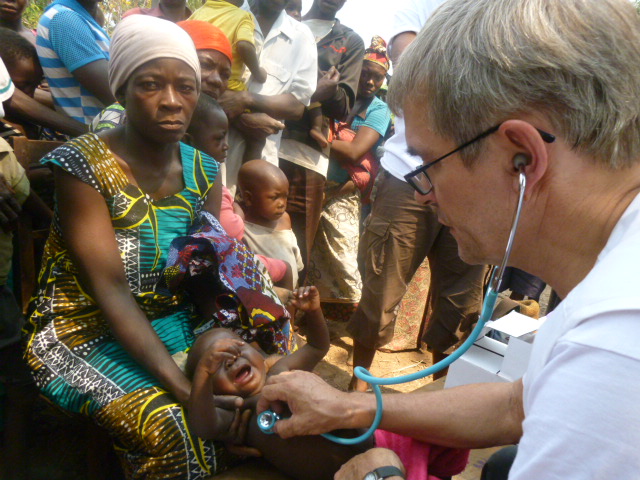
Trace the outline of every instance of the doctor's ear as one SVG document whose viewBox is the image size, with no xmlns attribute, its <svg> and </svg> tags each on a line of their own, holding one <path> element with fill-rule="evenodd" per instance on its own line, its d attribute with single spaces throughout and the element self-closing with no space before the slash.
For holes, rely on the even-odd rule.
<svg viewBox="0 0 640 480">
<path fill-rule="evenodd" d="M 523 153 L 519 153 L 514 156 L 513 160 L 513 164 L 516 171 L 523 171 L 525 167 L 531 163 L 531 158 Z"/>
</svg>

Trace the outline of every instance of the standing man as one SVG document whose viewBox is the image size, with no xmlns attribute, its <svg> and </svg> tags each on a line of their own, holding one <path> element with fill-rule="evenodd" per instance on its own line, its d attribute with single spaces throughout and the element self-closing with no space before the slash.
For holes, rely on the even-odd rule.
<svg viewBox="0 0 640 480">
<path fill-rule="evenodd" d="M 185 0 L 160 0 L 156 5 L 149 8 L 135 7 L 125 12 L 122 16 L 122 18 L 135 14 L 140 14 L 147 15 L 171 21 L 176 23 L 188 19 L 193 13 L 188 7 Z"/>
<path fill-rule="evenodd" d="M 439 220 L 449 226 L 458 243 L 461 258 L 474 264 L 498 264 L 502 261 L 521 192 L 524 201 L 509 263 L 545 280 L 563 299 L 537 333 L 525 377 L 513 382 L 473 384 L 434 392 L 385 395 L 381 428 L 428 442 L 451 447 L 479 448 L 519 443 L 509 480 L 605 479 L 636 480 L 640 469 L 640 383 L 637 376 L 640 369 L 640 294 L 637 287 L 640 268 L 640 85 L 640 17 L 629 0 L 567 0 L 557 1 L 449 0 L 438 9 L 404 55 L 390 90 L 390 106 L 405 115 L 408 146 L 423 159 L 423 166 L 410 174 L 418 199 L 436 205 Z M 287 402 L 293 416 L 275 424 L 275 432 L 285 437 L 372 425 L 376 402 L 372 394 L 338 392 L 311 373 L 296 372 L 272 377 L 263 390 L 257 411 L 278 400 Z M 360 479 L 376 468 L 399 462 L 393 452 L 379 449 L 352 460 L 335 479 Z"/>
<path fill-rule="evenodd" d="M 101 112 L 104 107 L 116 102 L 108 86 L 108 67 L 110 40 L 108 34 L 94 19 L 100 0 L 54 0 L 46 9 L 40 20 L 37 30 L 36 49 L 57 110 L 86 125 L 90 124 L 93 118 Z"/>
<path fill-rule="evenodd" d="M 316 90 L 311 99 L 310 107 L 321 107 L 324 118 L 324 133 L 328 136 L 329 124 L 335 120 L 345 120 L 355 101 L 364 53 L 364 42 L 354 31 L 340 23 L 336 15 L 347 0 L 314 0 L 311 9 L 303 18 L 303 23 L 310 28 L 316 40 L 318 56 L 318 72 L 320 76 Z M 280 148 L 280 167 L 288 177 L 290 186 L 287 210 L 291 217 L 293 230 L 296 235 L 305 265 L 308 263 L 309 256 L 320 218 L 322 207 L 324 188 L 329 161 L 328 157 L 330 146 L 323 148 L 309 134 L 311 127 L 309 112 L 307 110 L 301 120 L 287 122 Z"/>
<path fill-rule="evenodd" d="M 317 56 L 314 38 L 307 27 L 288 16 L 285 11 L 287 0 L 255 0 L 252 11 L 256 19 L 255 32 L 255 43 L 259 56 L 259 65 L 267 71 L 267 79 L 263 84 L 252 80 L 248 82 L 246 91 L 239 92 L 227 91 L 219 101 L 231 119 L 236 118 L 234 126 L 256 136 L 269 131 L 259 126 L 263 120 L 282 121 L 301 118 L 305 109 L 309 104 L 317 83 Z M 233 129 L 230 130 L 228 159 L 225 163 L 226 186 L 231 187 L 236 185 L 237 174 L 242 162 L 245 144 L 242 135 Z M 277 166 L 282 130 L 267 136 L 261 158 Z M 252 113 L 242 113 L 249 109 Z"/>
<path fill-rule="evenodd" d="M 353 365 L 369 369 L 377 349 L 393 340 L 396 317 L 399 305 L 416 270 L 427 255 L 431 272 L 430 301 L 432 311 L 423 340 L 431 351 L 434 363 L 440 360 L 466 335 L 479 316 L 485 268 L 477 265 L 468 265 L 459 258 L 456 241 L 447 227 L 440 224 L 434 207 L 415 200 L 413 188 L 403 179 L 405 175 L 421 164 L 420 158 L 407 153 L 403 117 L 396 117 L 395 134 L 385 144 L 385 153 L 382 158 L 377 191 L 360 245 L 360 253 L 364 260 L 363 290 L 361 300 L 348 325 L 348 330 L 354 340 Z M 395 15 L 390 48 L 392 60 L 396 65 L 402 52 L 411 42 L 443 0 L 409 0 Z M 366 391 L 367 384 L 353 376 L 350 385 L 351 390 Z"/>
</svg>

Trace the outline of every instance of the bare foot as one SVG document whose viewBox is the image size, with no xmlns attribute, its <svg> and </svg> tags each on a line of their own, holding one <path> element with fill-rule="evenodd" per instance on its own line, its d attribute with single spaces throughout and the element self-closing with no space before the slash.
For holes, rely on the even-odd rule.
<svg viewBox="0 0 640 480">
<path fill-rule="evenodd" d="M 351 380 L 348 387 L 348 391 L 351 392 L 353 391 L 358 392 L 366 392 L 369 388 L 369 384 L 366 382 L 354 376 L 352 376 Z"/>
</svg>

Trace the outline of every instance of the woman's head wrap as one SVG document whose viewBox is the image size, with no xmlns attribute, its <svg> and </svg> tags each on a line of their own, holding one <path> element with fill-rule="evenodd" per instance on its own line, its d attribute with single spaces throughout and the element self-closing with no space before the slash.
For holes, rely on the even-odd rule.
<svg viewBox="0 0 640 480">
<path fill-rule="evenodd" d="M 189 35 L 193 41 L 197 50 L 209 49 L 218 51 L 224 55 L 232 62 L 232 47 L 230 41 L 221 29 L 206 21 L 194 20 L 186 20 L 177 23 L 177 25 L 183 28 Z"/>
<path fill-rule="evenodd" d="M 199 91 L 201 80 L 200 65 L 193 42 L 187 33 L 173 22 L 145 15 L 132 15 L 125 18 L 116 26 L 111 41 L 109 67 L 109 81 L 110 89 L 114 96 L 118 90 L 122 87 L 137 68 L 151 60 L 162 58 L 173 58 L 183 61 L 194 70 Z"/>
<path fill-rule="evenodd" d="M 388 72 L 390 65 L 389 55 L 388 57 L 386 42 L 381 37 L 376 35 L 372 39 L 371 44 L 365 51 L 364 60 L 370 61 L 379 65 L 383 67 Z"/>
</svg>

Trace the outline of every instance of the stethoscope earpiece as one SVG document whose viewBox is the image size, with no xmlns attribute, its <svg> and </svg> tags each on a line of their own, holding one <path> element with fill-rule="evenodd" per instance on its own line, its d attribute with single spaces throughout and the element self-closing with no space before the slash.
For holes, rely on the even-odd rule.
<svg viewBox="0 0 640 480">
<path fill-rule="evenodd" d="M 530 158 L 526 155 L 522 153 L 519 153 L 514 156 L 513 161 L 514 168 L 518 171 L 523 171 L 526 166 L 530 164 Z"/>
</svg>

